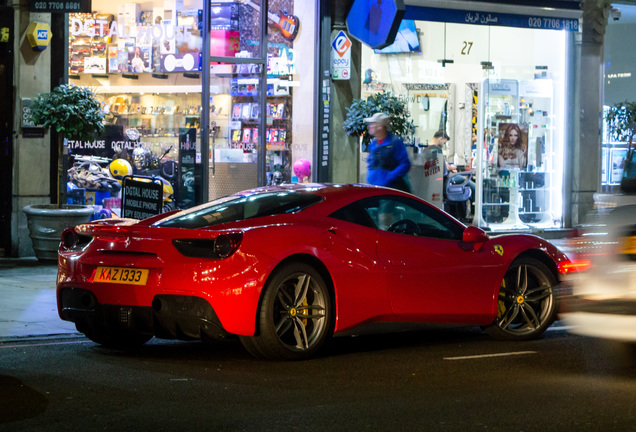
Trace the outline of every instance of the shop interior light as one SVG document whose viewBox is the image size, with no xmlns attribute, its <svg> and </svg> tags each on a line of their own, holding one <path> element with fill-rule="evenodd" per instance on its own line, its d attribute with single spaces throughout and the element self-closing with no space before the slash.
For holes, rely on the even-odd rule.
<svg viewBox="0 0 636 432">
<path fill-rule="evenodd" d="M 197 79 L 201 78 L 199 73 L 190 73 L 186 72 L 184 73 L 183 74 L 184 78 Z"/>
<path fill-rule="evenodd" d="M 78 80 L 80 79 L 80 76 L 78 75 L 69 75 L 69 79 Z"/>
<path fill-rule="evenodd" d="M 153 78 L 160 79 L 168 79 L 168 74 L 164 74 L 154 73 L 151 75 Z"/>
<path fill-rule="evenodd" d="M 128 79 L 133 79 L 138 80 L 139 78 L 140 77 L 136 74 L 122 74 L 122 77 Z"/>
<path fill-rule="evenodd" d="M 102 74 L 91 74 L 92 78 L 99 79 L 107 79 L 109 78 L 108 75 Z"/>
<path fill-rule="evenodd" d="M 442 64 L 442 67 L 445 67 L 446 64 L 453 64 L 454 62 L 454 60 L 450 59 L 441 59 L 437 62 Z"/>
</svg>

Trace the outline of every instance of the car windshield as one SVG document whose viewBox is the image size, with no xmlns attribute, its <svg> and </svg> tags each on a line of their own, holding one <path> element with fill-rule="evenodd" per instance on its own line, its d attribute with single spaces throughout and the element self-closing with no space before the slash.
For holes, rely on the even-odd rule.
<svg viewBox="0 0 636 432">
<path fill-rule="evenodd" d="M 290 192 L 268 192 L 246 196 L 236 195 L 219 199 L 205 205 L 196 207 L 176 214 L 155 224 L 153 226 L 195 229 L 225 223 L 260 217 L 297 212 L 306 208 L 322 200 L 322 197 L 306 193 Z"/>
</svg>

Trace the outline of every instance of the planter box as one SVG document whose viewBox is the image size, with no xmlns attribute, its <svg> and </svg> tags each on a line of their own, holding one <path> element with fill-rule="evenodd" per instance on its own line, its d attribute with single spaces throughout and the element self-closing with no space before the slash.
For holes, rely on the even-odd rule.
<svg viewBox="0 0 636 432">
<path fill-rule="evenodd" d="M 66 228 L 73 227 L 80 224 L 89 222 L 94 212 L 93 206 L 79 205 L 64 205 L 60 206 L 52 204 L 46 205 L 34 205 L 26 206 L 23 210 L 27 217 L 29 232 L 29 236 L 31 237 L 35 254 L 38 260 L 43 261 L 52 261 L 57 262 L 58 256 L 58 249 L 60 242 L 62 233 Z"/>
</svg>

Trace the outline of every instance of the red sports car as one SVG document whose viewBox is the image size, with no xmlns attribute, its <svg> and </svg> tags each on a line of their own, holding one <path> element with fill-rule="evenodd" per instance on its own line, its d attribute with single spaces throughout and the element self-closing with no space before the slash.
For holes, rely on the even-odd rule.
<svg viewBox="0 0 636 432">
<path fill-rule="evenodd" d="M 396 190 L 365 185 L 296 184 L 252 189 L 183 211 L 175 211 L 144 220 L 114 219 L 97 221 L 64 231 L 60 247 L 57 298 L 60 318 L 74 322 L 78 330 L 99 344 L 127 347 L 145 343 L 151 338 L 214 339 L 238 336 L 246 349 L 255 356 L 273 359 L 302 359 L 314 355 L 333 334 L 370 322 L 412 322 L 478 324 L 495 337 L 521 341 L 540 336 L 554 320 L 558 307 L 554 289 L 559 280 L 559 271 L 569 260 L 547 241 L 532 235 L 503 235 L 490 237 L 478 227 L 466 226 L 417 197 Z"/>
</svg>

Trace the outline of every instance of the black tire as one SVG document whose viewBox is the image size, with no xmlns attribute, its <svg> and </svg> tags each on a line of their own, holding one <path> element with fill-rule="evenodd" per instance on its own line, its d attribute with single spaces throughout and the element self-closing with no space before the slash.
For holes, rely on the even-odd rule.
<svg viewBox="0 0 636 432">
<path fill-rule="evenodd" d="M 85 335 L 90 340 L 105 347 L 119 349 L 127 350 L 136 348 L 148 342 L 154 335 L 129 331 L 114 331 L 101 327 L 76 324 L 77 330 Z"/>
<path fill-rule="evenodd" d="M 502 340 L 528 340 L 540 337 L 553 322 L 557 312 L 557 302 L 554 290 L 557 282 L 555 277 L 548 267 L 538 260 L 530 257 L 523 257 L 514 261 L 504 276 L 499 293 L 498 302 L 498 314 L 492 325 L 485 328 L 486 332 L 495 338 Z"/>
<path fill-rule="evenodd" d="M 274 360 L 301 360 L 314 356 L 331 336 L 333 332 L 333 310 L 329 288 L 318 271 L 309 265 L 293 262 L 280 267 L 272 276 L 265 287 L 260 309 L 257 316 L 259 327 L 258 335 L 251 337 L 241 337 L 242 344 L 251 355 Z"/>
<path fill-rule="evenodd" d="M 244 336 L 239 337 L 241 343 L 246 351 L 253 356 L 259 358 L 267 358 L 265 354 L 259 350 L 254 340 L 256 337 Z"/>
</svg>

